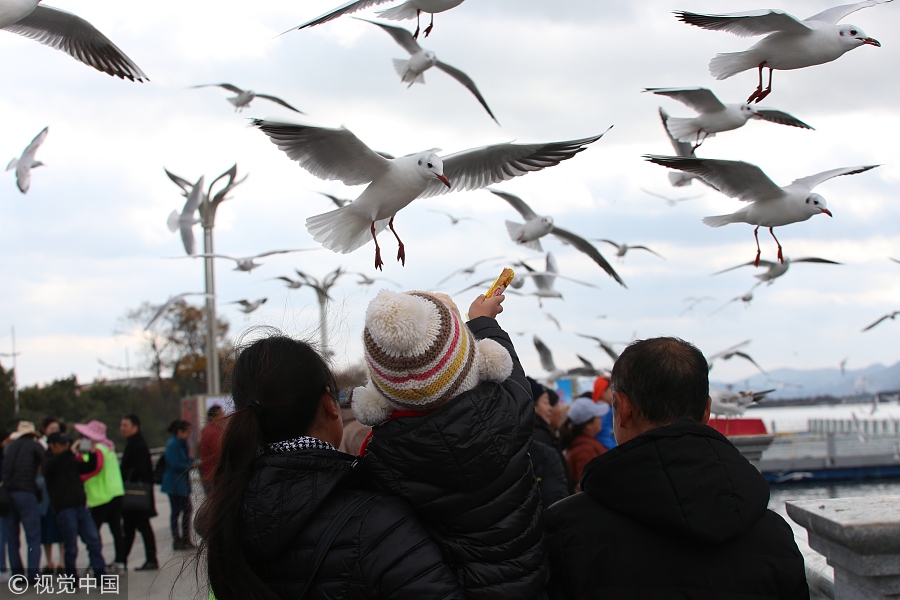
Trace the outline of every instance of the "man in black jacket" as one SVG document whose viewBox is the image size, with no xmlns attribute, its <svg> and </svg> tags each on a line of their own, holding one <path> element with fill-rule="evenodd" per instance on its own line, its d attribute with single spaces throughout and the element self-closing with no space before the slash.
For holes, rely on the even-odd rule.
<svg viewBox="0 0 900 600">
<path fill-rule="evenodd" d="M 35 480 L 40 468 L 45 449 L 36 441 L 38 434 L 32 422 L 20 421 L 15 432 L 10 437 L 13 441 L 5 448 L 2 475 L 2 481 L 8 490 L 11 502 L 8 514 L 3 517 L 4 536 L 7 544 L 9 556 L 9 565 L 13 575 L 24 575 L 24 568 L 20 554 L 20 522 L 25 532 L 27 547 L 27 560 L 28 578 L 33 580 L 38 574 L 41 552 L 41 527 L 37 485 Z"/>
<path fill-rule="evenodd" d="M 658 338 L 634 342 L 621 354 L 612 371 L 614 430 L 620 446 L 589 462 L 583 473 L 581 493 L 555 504 L 549 511 L 548 521 L 551 567 L 551 599 L 627 598 L 656 599 L 682 598 L 733 599 L 739 598 L 809 600 L 803 560 L 788 524 L 768 508 L 769 490 L 765 479 L 726 438 L 705 424 L 709 419 L 708 370 L 705 358 L 694 346 L 675 338 Z"/>
<path fill-rule="evenodd" d="M 97 528 L 86 505 L 87 499 L 80 475 L 97 470 L 98 453 L 92 451 L 87 454 L 88 460 L 84 460 L 73 453 L 70 441 L 66 433 L 56 432 L 49 435 L 47 440 L 49 451 L 45 459 L 43 470 L 51 503 L 56 514 L 56 519 L 63 538 L 65 571 L 67 575 L 76 575 L 76 564 L 78 549 L 77 538 L 81 538 L 88 550 L 91 565 L 97 576 L 105 574 L 105 563 L 102 553 L 102 546 Z"/>
<path fill-rule="evenodd" d="M 154 481 L 152 463 L 149 448 L 140 430 L 141 422 L 137 415 L 129 414 L 122 418 L 120 424 L 120 433 L 127 441 L 123 453 L 120 467 L 124 482 L 149 484 L 151 488 L 151 498 L 153 498 L 152 487 Z M 136 531 L 140 531 L 144 543 L 146 560 L 144 564 L 135 570 L 140 571 L 158 570 L 158 566 L 155 536 L 149 519 L 157 515 L 155 508 L 151 511 L 123 511 L 123 533 L 124 555 L 126 559 L 130 552 L 135 538 Z"/>
</svg>

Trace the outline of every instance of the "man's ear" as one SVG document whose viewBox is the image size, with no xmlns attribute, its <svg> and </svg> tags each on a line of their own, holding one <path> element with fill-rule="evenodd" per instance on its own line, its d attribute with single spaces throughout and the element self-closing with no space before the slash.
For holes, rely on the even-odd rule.
<svg viewBox="0 0 900 600">
<path fill-rule="evenodd" d="M 711 412 L 711 398 L 712 397 L 708 396 L 706 406 L 701 422 L 707 425 L 710 418 Z"/>
<path fill-rule="evenodd" d="M 634 409 L 629 397 L 621 392 L 617 391 L 613 393 L 614 418 L 619 428 L 625 429 L 634 421 Z"/>
</svg>

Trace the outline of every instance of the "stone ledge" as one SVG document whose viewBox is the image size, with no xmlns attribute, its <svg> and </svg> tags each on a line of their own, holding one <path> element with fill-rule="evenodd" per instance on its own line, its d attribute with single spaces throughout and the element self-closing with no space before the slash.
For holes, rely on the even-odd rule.
<svg viewBox="0 0 900 600">
<path fill-rule="evenodd" d="M 787 513 L 792 519 L 810 532 L 810 541 L 811 545 L 814 536 L 824 541 L 835 543 L 854 553 L 861 555 L 900 555 L 900 496 L 882 496 L 881 497 L 847 498 L 819 500 L 791 501 L 786 503 Z M 900 572 L 900 561 L 896 561 L 897 572 Z"/>
</svg>

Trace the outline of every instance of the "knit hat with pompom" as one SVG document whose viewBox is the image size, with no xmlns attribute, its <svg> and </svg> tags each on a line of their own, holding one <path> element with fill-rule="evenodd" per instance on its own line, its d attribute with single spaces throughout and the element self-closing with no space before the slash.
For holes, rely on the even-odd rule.
<svg viewBox="0 0 900 600">
<path fill-rule="evenodd" d="M 417 291 L 398 293 L 383 289 L 370 303 L 366 312 L 363 340 L 370 381 L 366 387 L 356 388 L 352 396 L 353 412 L 361 423 L 372 426 L 386 421 L 394 409 L 421 411 L 434 410 L 460 394 L 474 388 L 483 381 L 504 381 L 512 373 L 512 360 L 506 349 L 492 339 L 476 341 L 452 300 L 447 295 Z"/>
</svg>

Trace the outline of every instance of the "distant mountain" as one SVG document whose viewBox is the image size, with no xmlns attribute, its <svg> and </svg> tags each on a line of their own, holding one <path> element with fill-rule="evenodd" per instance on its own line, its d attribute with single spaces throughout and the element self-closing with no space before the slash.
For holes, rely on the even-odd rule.
<svg viewBox="0 0 900 600">
<path fill-rule="evenodd" d="M 881 391 L 900 390 L 900 361 L 892 366 L 888 367 L 878 364 L 861 369 L 847 370 L 842 376 L 839 368 L 810 370 L 780 369 L 771 371 L 766 375 L 760 374 L 728 384 L 717 381 L 710 381 L 711 385 L 717 387 L 731 387 L 736 390 L 745 389 L 759 390 L 777 388 L 768 397 L 774 399 L 802 398 L 828 395 L 838 397 L 875 393 Z"/>
</svg>

